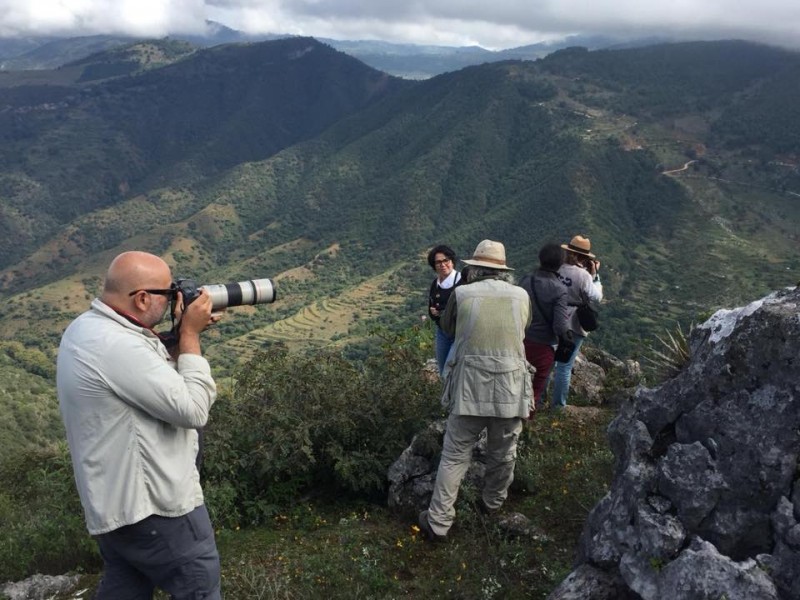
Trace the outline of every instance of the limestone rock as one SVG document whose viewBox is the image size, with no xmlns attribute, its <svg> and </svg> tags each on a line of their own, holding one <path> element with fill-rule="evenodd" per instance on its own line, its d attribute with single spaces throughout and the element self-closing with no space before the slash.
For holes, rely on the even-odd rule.
<svg viewBox="0 0 800 600">
<path fill-rule="evenodd" d="M 642 380 L 643 374 L 638 362 L 631 360 L 623 361 L 604 351 L 588 344 L 584 344 L 574 363 L 570 388 L 570 394 L 580 396 L 592 404 L 617 406 L 625 399 L 631 395 Z"/>
<path fill-rule="evenodd" d="M 387 476 L 390 483 L 387 502 L 389 507 L 414 515 L 428 506 L 432 494 L 446 426 L 446 420 L 442 419 L 431 424 L 422 432 L 416 435 L 409 446 L 390 467 Z M 485 457 L 486 435 L 484 431 L 474 449 L 471 463 L 464 482 L 470 482 L 478 488 L 482 488 L 485 469 Z"/>
<path fill-rule="evenodd" d="M 619 575 L 613 574 L 591 566 L 587 564 L 583 564 L 576 569 L 548 596 L 547 600 L 635 600 L 636 596 L 629 591 Z"/>
<path fill-rule="evenodd" d="M 600 366 L 588 360 L 584 355 L 579 353 L 576 357 L 573 366 L 572 378 L 570 382 L 570 394 L 576 394 L 593 404 L 600 404 L 602 401 L 602 392 L 606 375 L 606 371 Z"/>
<path fill-rule="evenodd" d="M 619 414 L 609 427 L 609 440 L 615 457 L 614 480 L 608 493 L 591 511 L 579 543 L 575 572 L 564 581 L 585 576 L 587 567 L 601 571 L 612 581 L 624 581 L 625 592 L 644 598 L 677 600 L 706 598 L 795 600 L 800 597 L 800 490 L 798 462 L 800 439 L 800 289 L 786 289 L 737 310 L 720 311 L 693 332 L 689 340 L 692 358 L 679 374 L 655 389 L 640 388 L 621 404 Z M 553 599 L 581 596 L 551 595 Z"/>
<path fill-rule="evenodd" d="M 65 594 L 70 592 L 78 585 L 79 575 L 62 575 L 56 576 L 36 574 L 22 581 L 4 584 L 0 588 L 0 594 L 11 600 L 43 600 L 51 598 L 59 594 Z"/>
</svg>

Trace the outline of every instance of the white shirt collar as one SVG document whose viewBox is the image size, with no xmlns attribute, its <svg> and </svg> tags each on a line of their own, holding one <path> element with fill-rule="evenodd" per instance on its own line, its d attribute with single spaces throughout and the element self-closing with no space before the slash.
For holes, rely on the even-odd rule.
<svg viewBox="0 0 800 600">
<path fill-rule="evenodd" d="M 446 279 L 438 283 L 439 287 L 443 289 L 449 289 L 453 287 L 457 283 L 460 278 L 460 273 L 454 269 L 448 276 Z"/>
</svg>

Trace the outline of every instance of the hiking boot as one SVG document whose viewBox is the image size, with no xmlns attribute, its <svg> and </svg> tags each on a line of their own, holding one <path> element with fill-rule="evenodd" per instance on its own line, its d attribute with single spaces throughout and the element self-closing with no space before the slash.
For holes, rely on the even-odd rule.
<svg viewBox="0 0 800 600">
<path fill-rule="evenodd" d="M 447 540 L 447 535 L 439 535 L 434 532 L 430 524 L 428 517 L 428 510 L 424 510 L 419 514 L 418 521 L 421 534 L 427 541 L 434 542 L 443 542 Z"/>
<path fill-rule="evenodd" d="M 476 507 L 478 511 L 481 515 L 489 517 L 498 514 L 500 510 L 500 507 L 496 508 L 490 508 L 481 497 L 476 502 Z"/>
</svg>

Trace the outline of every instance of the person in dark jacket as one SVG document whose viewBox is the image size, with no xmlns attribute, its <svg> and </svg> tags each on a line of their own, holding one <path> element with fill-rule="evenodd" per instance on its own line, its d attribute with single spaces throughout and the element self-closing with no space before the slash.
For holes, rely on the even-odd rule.
<svg viewBox="0 0 800 600">
<path fill-rule="evenodd" d="M 430 266 L 435 272 L 436 276 L 430 286 L 428 302 L 430 318 L 436 323 L 435 340 L 435 355 L 440 376 L 442 373 L 454 338 L 442 331 L 439 320 L 446 307 L 449 298 L 454 288 L 461 280 L 461 274 L 454 268 L 456 256 L 454 251 L 446 245 L 437 245 L 428 252 L 427 260 Z"/>
<path fill-rule="evenodd" d="M 571 339 L 572 335 L 570 328 L 570 314 L 567 302 L 567 289 L 557 275 L 564 261 L 564 252 L 560 245 L 555 243 L 547 243 L 539 251 L 539 268 L 535 272 L 524 277 L 519 285 L 525 289 L 530 297 L 532 320 L 530 326 L 526 329 L 524 342 L 526 357 L 536 370 L 533 380 L 533 391 L 536 408 L 541 408 L 541 399 L 554 363 L 554 348 L 561 338 Z"/>
</svg>

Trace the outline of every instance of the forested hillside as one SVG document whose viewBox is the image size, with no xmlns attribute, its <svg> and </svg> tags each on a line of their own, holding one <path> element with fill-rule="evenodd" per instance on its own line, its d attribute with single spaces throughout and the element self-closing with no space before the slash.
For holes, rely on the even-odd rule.
<svg viewBox="0 0 800 600">
<path fill-rule="evenodd" d="M 537 248 L 548 239 L 565 241 L 578 232 L 590 236 L 601 262 L 607 300 L 593 342 L 622 356 L 638 357 L 654 333 L 797 281 L 798 165 L 791 135 L 800 125 L 800 116 L 792 106 L 800 61 L 797 54 L 738 42 L 668 45 L 616 51 L 565 50 L 537 62 L 513 61 L 472 67 L 418 83 L 396 81 L 310 39 L 295 39 L 193 52 L 130 75 L 101 80 L 44 87 L 20 84 L 1 88 L 0 206 L 1 328 L 3 336 L 52 356 L 61 330 L 98 292 L 105 265 L 120 250 L 140 247 L 166 256 L 178 273 L 211 283 L 269 276 L 277 280 L 279 302 L 267 307 L 234 309 L 208 338 L 208 352 L 221 370 L 278 341 L 302 352 L 325 346 L 347 347 L 351 356 L 363 356 L 365 335 L 377 324 L 399 329 L 419 322 L 430 272 L 422 257 L 431 244 L 448 242 L 463 256 L 485 237 L 501 240 L 520 275 L 534 266 Z"/>
<path fill-rule="evenodd" d="M 309 38 L 297 38 L 266 44 L 220 47 L 194 53 L 171 65 L 168 57 L 186 50 L 178 44 L 147 46 L 153 54 L 157 48 L 166 66 L 141 70 L 125 77 L 133 64 L 141 66 L 145 59 L 114 51 L 65 67 L 67 80 L 60 71 L 52 73 L 54 85 L 42 85 L 42 73 L 32 86 L 19 74 L 8 74 L 0 91 L 0 189 L 0 268 L 28 254 L 73 219 L 96 209 L 114 206 L 134 196 L 169 184 L 188 185 L 244 161 L 263 159 L 288 146 L 318 134 L 344 116 L 361 109 L 403 84 Z M 0 284 L 5 289 L 20 289 L 6 277 Z M 105 70 L 108 77 L 99 79 L 97 69 Z"/>
</svg>

